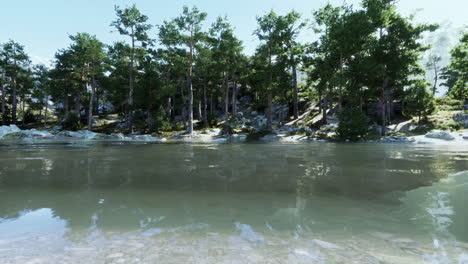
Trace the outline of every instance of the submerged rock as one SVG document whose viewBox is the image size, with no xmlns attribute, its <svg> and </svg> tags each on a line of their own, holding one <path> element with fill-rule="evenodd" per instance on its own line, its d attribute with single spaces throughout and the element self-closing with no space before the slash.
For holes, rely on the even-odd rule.
<svg viewBox="0 0 468 264">
<path fill-rule="evenodd" d="M 240 233 L 240 237 L 244 240 L 248 241 L 249 243 L 256 244 L 264 244 L 264 239 L 261 235 L 254 231 L 252 227 L 249 225 L 236 222 L 235 224 L 236 228 Z"/>
<path fill-rule="evenodd" d="M 317 239 L 313 239 L 313 242 L 320 247 L 324 249 L 329 249 L 333 250 L 342 249 L 341 247 L 335 244 L 325 241 Z"/>
</svg>

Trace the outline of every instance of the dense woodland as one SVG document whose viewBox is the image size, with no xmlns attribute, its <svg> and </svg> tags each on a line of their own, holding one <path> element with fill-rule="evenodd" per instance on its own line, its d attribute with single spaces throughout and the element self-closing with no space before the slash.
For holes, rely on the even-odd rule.
<svg viewBox="0 0 468 264">
<path fill-rule="evenodd" d="M 124 116 L 127 132 L 143 129 L 150 133 L 154 131 L 184 129 L 191 134 L 195 128 L 211 126 L 215 119 L 228 121 L 237 115 L 239 98 L 250 98 L 251 109 L 265 113 L 267 120 L 266 129 L 299 117 L 309 101 L 319 102 L 324 122 L 331 111 L 338 113 L 343 122 L 352 126 L 357 123 L 369 124 L 369 118 L 364 114 L 363 107 L 370 102 L 380 103 L 379 125 L 389 122 L 388 109 L 394 101 L 405 102 L 405 116 L 425 116 L 434 111 L 434 96 L 439 83 L 448 87 L 448 97 L 460 100 L 468 100 L 468 33 L 462 34 L 460 41 L 452 50 L 450 64 L 444 68 L 440 66 L 440 55 L 432 55 L 426 67 L 420 66 L 421 57 L 430 47 L 422 43 L 423 34 L 437 30 L 438 25 L 416 23 L 398 13 L 393 0 L 363 0 L 360 7 L 327 5 L 306 18 L 294 11 L 281 16 L 272 11 L 257 18 L 257 27 L 253 34 L 261 41 L 252 57 L 243 52 L 243 43 L 235 36 L 233 26 L 226 17 L 218 17 L 211 26 L 205 25 L 207 14 L 196 8 L 184 7 L 180 16 L 167 20 L 162 25 L 152 25 L 149 19 L 135 5 L 127 7 L 115 7 L 115 20 L 111 22 L 109 30 L 126 37 L 126 41 L 107 44 L 86 32 L 69 36 L 72 44 L 56 52 L 53 67 L 32 64 L 24 46 L 12 40 L 0 45 L 1 124 L 34 123 L 45 125 L 52 120 L 59 122 L 76 119 L 89 129 L 93 130 L 93 117 L 111 112 Z M 297 37 L 303 31 L 313 31 L 319 38 L 302 44 Z M 274 119 L 273 105 L 288 105 L 288 115 Z M 426 83 L 425 70 L 433 71 L 435 77 L 433 83 Z M 149 34 L 152 28 L 157 30 L 157 35 Z M 54 103 L 54 110 L 50 109 L 48 101 Z"/>
</svg>

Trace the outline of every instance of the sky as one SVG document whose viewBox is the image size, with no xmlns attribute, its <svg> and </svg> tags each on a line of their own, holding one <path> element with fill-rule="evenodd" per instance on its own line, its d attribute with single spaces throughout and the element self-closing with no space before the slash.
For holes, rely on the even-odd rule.
<svg viewBox="0 0 468 264">
<path fill-rule="evenodd" d="M 125 6 L 135 3 L 142 13 L 149 17 L 149 24 L 158 25 L 179 15 L 184 5 L 195 6 L 209 14 L 205 24 L 207 28 L 220 15 L 226 15 L 234 26 L 237 35 L 243 42 L 247 54 L 252 54 L 259 41 L 252 34 L 256 26 L 256 16 L 264 14 L 272 9 L 281 14 L 294 10 L 302 13 L 304 18 L 311 18 L 312 12 L 329 2 L 336 5 L 342 4 L 344 0 L 235 0 L 231 1 L 219 0 L 96 0 L 0 0 L 0 43 L 13 39 L 23 45 L 34 63 L 46 63 L 52 59 L 57 50 L 67 47 L 70 43 L 68 35 L 80 32 L 87 32 L 97 36 L 102 41 L 108 44 L 123 38 L 116 32 L 112 32 L 110 24 L 115 18 L 114 5 Z M 450 24 L 450 32 L 454 32 L 464 26 L 468 26 L 468 17 L 466 13 L 468 6 L 468 0 L 399 0 L 397 6 L 400 12 L 405 15 L 409 15 L 418 10 L 416 21 L 421 22 L 441 23 Z M 313 32 L 306 32 L 300 37 L 305 41 L 314 39 Z M 349 0 L 345 3 L 359 6 L 359 0 Z M 154 29 L 150 36 L 157 37 Z"/>
</svg>

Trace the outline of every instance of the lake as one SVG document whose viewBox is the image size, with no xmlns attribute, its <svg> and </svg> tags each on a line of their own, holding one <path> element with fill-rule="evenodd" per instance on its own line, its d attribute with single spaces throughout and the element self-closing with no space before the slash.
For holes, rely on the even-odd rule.
<svg viewBox="0 0 468 264">
<path fill-rule="evenodd" d="M 0 143 L 0 263 L 251 263 L 468 263 L 468 149 L 464 146 L 442 146 L 399 144 L 346 144 L 324 143 L 290 144 L 184 144 L 97 142 L 4 142 Z"/>
</svg>

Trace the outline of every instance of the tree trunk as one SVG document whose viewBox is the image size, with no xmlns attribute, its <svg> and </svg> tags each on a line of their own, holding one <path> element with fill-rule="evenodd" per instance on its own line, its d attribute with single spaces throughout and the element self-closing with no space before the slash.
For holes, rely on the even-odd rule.
<svg viewBox="0 0 468 264">
<path fill-rule="evenodd" d="M 183 121 L 185 131 L 186 129 L 187 131 L 187 101 L 186 101 L 184 93 L 183 94 L 183 90 L 181 87 L 181 96 L 182 102 L 181 113 Z"/>
<path fill-rule="evenodd" d="M 194 53 L 193 26 L 191 30 L 190 49 L 189 67 L 188 72 L 188 87 L 189 93 L 188 114 L 188 129 L 187 131 L 190 136 L 193 134 L 193 84 L 192 86 L 193 61 Z"/>
<path fill-rule="evenodd" d="M 269 44 L 269 80 L 268 93 L 268 97 L 267 124 L 267 129 L 270 130 L 272 129 L 272 118 L 273 120 L 272 111 L 272 96 L 273 98 L 272 91 L 273 74 L 272 63 L 272 42 L 270 39 Z"/>
<path fill-rule="evenodd" d="M 381 95 L 381 136 L 385 136 L 386 132 L 386 107 L 385 96 L 385 92 L 384 88 L 382 88 Z"/>
<path fill-rule="evenodd" d="M 42 106 L 39 110 L 39 117 L 37 121 L 37 124 L 36 125 L 40 126 L 41 122 L 41 119 L 43 119 L 42 112 L 43 108 Z"/>
<path fill-rule="evenodd" d="M 228 122 L 229 116 L 229 91 L 228 78 L 226 73 L 224 73 L 223 85 L 224 87 L 224 118 L 226 122 Z"/>
<path fill-rule="evenodd" d="M 5 104 L 5 90 L 2 82 L 0 80 L 0 87 L 2 95 L 1 102 L 2 121 L 2 125 L 6 125 L 6 116 L 5 109 L 6 111 Z"/>
<path fill-rule="evenodd" d="M 45 101 L 45 106 L 44 121 L 44 129 L 47 125 L 47 121 L 48 105 L 48 96 L 46 96 Z"/>
<path fill-rule="evenodd" d="M 167 100 L 166 109 L 165 107 L 167 117 L 170 118 L 172 117 L 172 106 L 171 97 L 169 96 Z M 168 70 L 165 74 L 165 84 L 168 85 L 169 85 L 170 81 L 170 73 Z"/>
<path fill-rule="evenodd" d="M 16 126 L 17 118 L 17 92 L 16 77 L 13 77 L 12 84 L 12 121 Z"/>
<path fill-rule="evenodd" d="M 293 64 L 292 69 L 292 80 L 294 92 L 293 103 L 293 105 L 294 119 L 298 119 L 299 116 L 298 111 L 298 94 L 297 75 L 297 71 L 296 66 L 297 65 Z"/>
<path fill-rule="evenodd" d="M 188 124 L 187 131 L 189 135 L 192 135 L 193 133 L 193 95 L 192 76 L 192 68 L 191 65 L 189 70 L 188 87 L 189 92 L 188 105 Z"/>
<path fill-rule="evenodd" d="M 384 77 L 384 78 L 381 91 L 381 114 L 382 122 L 381 135 L 384 136 L 385 136 L 386 132 L 386 121 L 387 115 L 386 116 L 387 109 L 387 105 L 386 107 L 387 102 L 386 89 L 389 81 L 387 77 Z"/>
<path fill-rule="evenodd" d="M 172 114 L 172 105 L 171 98 L 170 95 L 167 99 L 166 103 L 166 107 L 165 108 L 166 114 L 168 118 L 171 118 Z"/>
<path fill-rule="evenodd" d="M 95 96 L 93 111 L 93 115 L 99 115 L 99 102 L 100 94 L 100 90 L 96 84 L 95 87 L 95 94 L 94 98 Z"/>
<path fill-rule="evenodd" d="M 203 122 L 204 126 L 206 126 L 208 125 L 207 112 L 207 96 L 206 85 L 204 82 L 203 89 Z"/>
<path fill-rule="evenodd" d="M 92 69 L 93 73 L 91 77 L 91 93 L 89 102 L 88 119 L 88 131 L 92 131 L 93 125 L 93 105 L 95 98 L 95 92 L 96 86 L 94 72 L 94 64 Z"/>
<path fill-rule="evenodd" d="M 64 98 L 64 119 L 68 119 L 69 111 L 69 101 L 67 93 Z"/>
<path fill-rule="evenodd" d="M 267 129 L 271 130 L 272 128 L 272 113 L 272 92 L 270 89 L 268 92 L 268 102 L 267 119 Z"/>
<path fill-rule="evenodd" d="M 340 112 L 342 111 L 343 99 L 342 87 L 343 75 L 343 54 L 344 53 L 340 52 L 340 76 L 341 78 L 339 82 L 338 99 L 338 112 Z"/>
<path fill-rule="evenodd" d="M 81 105 L 81 92 L 79 91 L 76 92 L 75 105 L 75 110 L 74 108 L 75 112 L 79 115 L 77 116 L 82 116 L 80 115 Z"/>
<path fill-rule="evenodd" d="M 213 116 L 213 96 L 211 93 L 210 98 L 210 116 Z"/>
<path fill-rule="evenodd" d="M 434 62 L 434 75 L 435 73 L 434 81 L 433 92 L 433 96 L 435 96 L 437 88 L 438 76 L 438 71 L 437 66 Z"/>
<path fill-rule="evenodd" d="M 134 71 L 135 50 L 135 44 L 134 29 L 132 26 L 132 37 L 131 56 L 131 60 L 129 74 L 129 84 L 128 105 L 128 111 L 127 115 L 128 129 L 128 134 L 131 134 L 133 131 L 133 103 L 134 83 L 134 75 L 133 77 Z"/>
<path fill-rule="evenodd" d="M 21 97 L 22 113 L 22 125 L 24 128 L 25 122 L 25 99 L 22 95 Z"/>
<path fill-rule="evenodd" d="M 172 102 L 170 103 L 172 103 L 170 107 L 171 119 L 174 119 L 175 118 L 176 110 L 176 96 L 174 95 L 171 100 Z"/>
<path fill-rule="evenodd" d="M 327 110 L 328 106 L 327 103 L 328 105 L 327 98 L 327 94 L 326 87 L 324 93 L 323 97 L 322 108 L 323 114 L 322 112 L 323 117 L 322 115 L 322 120 L 323 124 L 327 124 Z"/>
<path fill-rule="evenodd" d="M 232 98 L 232 115 L 235 117 L 237 113 L 237 81 L 234 81 L 233 85 Z"/>
</svg>

